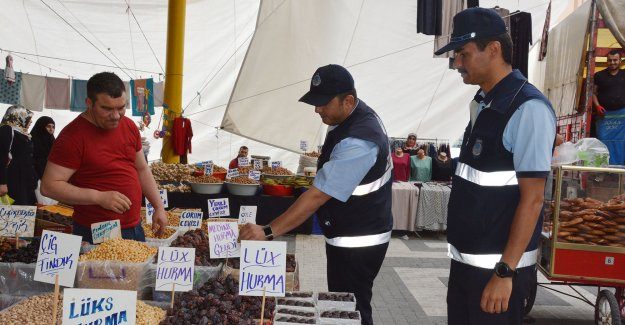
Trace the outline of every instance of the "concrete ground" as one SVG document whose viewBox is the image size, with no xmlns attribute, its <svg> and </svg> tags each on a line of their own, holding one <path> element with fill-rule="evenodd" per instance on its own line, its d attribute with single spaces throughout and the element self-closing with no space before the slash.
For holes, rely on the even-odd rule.
<svg viewBox="0 0 625 325">
<path fill-rule="evenodd" d="M 447 324 L 446 293 L 450 261 L 446 254 L 446 241 L 444 236 L 425 233 L 419 238 L 413 234 L 408 237 L 393 236 L 383 265 L 374 285 L 373 304 L 375 324 Z M 534 307 L 530 314 L 530 322 L 539 325 L 570 325 L 593 324 L 594 308 L 579 300 L 539 287 Z M 322 236 L 297 235 L 296 237 L 284 237 L 279 239 L 288 241 L 289 251 L 296 253 L 300 265 L 300 290 L 327 291 L 325 263 L 325 244 Z M 593 303 L 596 299 L 597 288 L 575 288 Z M 567 287 L 553 287 L 575 295 L 574 291 Z M 539 283 L 547 283 L 546 279 L 539 272 Z"/>
</svg>

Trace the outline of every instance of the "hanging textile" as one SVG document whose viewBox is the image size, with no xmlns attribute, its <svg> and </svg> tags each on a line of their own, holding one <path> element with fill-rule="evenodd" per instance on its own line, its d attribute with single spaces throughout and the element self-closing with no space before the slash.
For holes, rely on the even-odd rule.
<svg viewBox="0 0 625 325">
<path fill-rule="evenodd" d="M 18 72 L 15 72 L 15 81 L 10 83 L 7 79 L 3 78 L 0 79 L 0 103 L 3 103 L 13 105 L 18 105 L 20 98 L 20 92 L 22 80 L 22 74 Z M 4 75 L 4 70 L 0 70 L 0 75 Z"/>
<path fill-rule="evenodd" d="M 422 33 L 426 35 L 441 35 L 442 9 L 442 0 L 418 0 L 417 9 L 417 33 Z"/>
<path fill-rule="evenodd" d="M 44 76 L 35 75 L 27 74 L 22 74 L 22 85 L 20 93 L 20 104 L 26 108 L 32 111 L 43 111 L 45 92 L 45 85 L 46 81 Z"/>
<path fill-rule="evenodd" d="M 507 9 L 497 6 L 493 8 L 492 9 L 496 11 L 500 17 L 504 20 L 508 33 L 510 33 L 510 11 Z"/>
<path fill-rule="evenodd" d="M 45 108 L 52 109 L 63 109 L 67 110 L 70 106 L 70 79 L 49 77 L 45 77 L 45 100 L 44 104 Z"/>
<path fill-rule="evenodd" d="M 186 155 L 187 153 L 191 153 L 191 141 L 193 134 L 190 120 L 186 118 L 176 117 L 173 122 L 173 128 L 172 132 L 173 146 L 174 152 L 178 155 Z"/>
<path fill-rule="evenodd" d="M 87 107 L 86 101 L 87 95 L 87 80 L 72 79 L 71 82 L 72 86 L 71 91 L 71 95 L 70 110 L 76 112 L 82 112 L 86 111 Z"/>
<path fill-rule="evenodd" d="M 130 83 L 132 103 L 132 116 L 143 116 L 144 112 L 148 111 L 150 115 L 154 115 L 154 86 L 153 79 L 152 78 L 148 79 L 131 80 Z"/>
<path fill-rule="evenodd" d="M 512 62 L 512 67 L 519 70 L 527 79 L 529 45 L 530 46 L 532 42 L 532 31 L 531 14 L 527 12 L 515 12 L 510 17 L 510 33 L 513 45 Z"/>
<path fill-rule="evenodd" d="M 441 32 L 439 36 L 435 36 L 434 47 L 434 51 L 438 50 L 449 43 L 451 38 L 451 34 L 453 29 L 452 22 L 453 24 L 453 17 L 458 13 L 466 8 L 464 0 L 448 0 L 442 2 L 442 11 L 441 28 Z M 454 52 L 453 51 L 449 51 L 439 55 L 434 55 L 434 57 L 439 58 L 443 58 L 452 57 Z"/>
<path fill-rule="evenodd" d="M 13 59 L 11 55 L 7 55 L 6 60 L 6 66 L 4 72 L 4 78 L 10 84 L 15 82 L 15 77 L 16 79 L 15 73 L 13 67 Z"/>
<path fill-rule="evenodd" d="M 550 0 L 546 13 L 546 17 L 543 29 L 541 40 L 541 45 L 539 55 L 539 61 L 541 61 L 546 57 L 548 40 L 549 30 L 550 21 L 551 9 L 551 2 Z"/>
<path fill-rule="evenodd" d="M 132 105 L 131 92 L 131 88 L 130 81 L 123 81 L 124 84 L 127 101 L 126 104 L 126 110 L 131 109 Z"/>
<path fill-rule="evenodd" d="M 158 82 L 154 83 L 154 106 L 157 107 L 161 107 L 163 106 L 164 94 L 164 84 L 163 80 Z"/>
</svg>

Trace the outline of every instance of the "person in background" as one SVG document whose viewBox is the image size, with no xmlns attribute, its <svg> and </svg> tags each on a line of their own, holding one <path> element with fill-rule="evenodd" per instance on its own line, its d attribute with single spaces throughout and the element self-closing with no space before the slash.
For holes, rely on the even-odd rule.
<svg viewBox="0 0 625 325">
<path fill-rule="evenodd" d="M 403 150 L 404 153 L 408 153 L 411 157 L 417 154 L 418 146 L 417 148 L 416 140 L 417 138 L 415 133 L 409 133 L 404 147 Z"/>
<path fill-rule="evenodd" d="M 393 164 L 394 182 L 408 182 L 410 175 L 410 156 L 404 153 L 401 146 L 394 146 L 394 152 L 392 156 Z"/>
<path fill-rule="evenodd" d="M 41 194 L 74 206 L 73 223 L 73 234 L 82 236 L 84 241 L 92 243 L 91 224 L 116 220 L 120 221 L 122 238 L 145 242 L 145 236 L 141 222 L 141 206 L 144 195 L 154 208 L 152 219 L 152 229 L 158 235 L 162 233 L 167 225 L 167 216 L 155 181 L 143 153 L 139 130 L 133 121 L 126 116 L 127 95 L 123 81 L 112 72 L 102 72 L 94 75 L 87 81 L 87 110 L 79 115 L 61 131 L 52 148 L 41 183 Z"/>
<path fill-rule="evenodd" d="M 55 122 L 51 117 L 45 116 L 41 116 L 36 122 L 31 131 L 31 135 L 33 143 L 33 153 L 34 165 L 38 179 L 42 179 L 50 151 L 55 140 L 54 131 L 55 133 Z"/>
<path fill-rule="evenodd" d="M 616 111 L 625 108 L 625 72 L 620 69 L 621 60 L 622 56 L 620 51 L 615 49 L 610 51 L 607 56 L 608 68 L 594 74 L 594 83 L 593 102 L 596 113 L 600 116 L 604 116 L 607 111 Z"/>
<path fill-rule="evenodd" d="M 433 160 L 432 167 L 432 180 L 442 182 L 449 182 L 453 176 L 452 162 L 449 158 L 445 152 L 440 152 L 437 157 Z"/>
<path fill-rule="evenodd" d="M 13 199 L 15 205 L 35 205 L 37 201 L 35 193 L 37 178 L 33 162 L 33 148 L 31 136 L 27 131 L 32 121 L 33 113 L 29 110 L 19 105 L 15 105 L 8 108 L 0 124 L 0 196 L 7 194 Z"/>
<path fill-rule="evenodd" d="M 238 168 L 238 158 L 245 157 L 247 157 L 248 153 L 248 147 L 244 146 L 241 146 L 238 152 L 238 156 L 231 160 L 231 161 L 228 168 L 230 169 L 234 169 Z"/>
<path fill-rule="evenodd" d="M 432 158 L 426 155 L 424 149 L 419 148 L 415 156 L 411 156 L 410 159 L 411 163 L 410 164 L 410 181 L 427 182 L 431 181 L 432 175 Z"/>
</svg>

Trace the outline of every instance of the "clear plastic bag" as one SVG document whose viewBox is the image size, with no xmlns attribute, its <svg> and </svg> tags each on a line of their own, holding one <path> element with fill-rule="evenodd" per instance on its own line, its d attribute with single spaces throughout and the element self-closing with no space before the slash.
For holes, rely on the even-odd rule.
<svg viewBox="0 0 625 325">
<path fill-rule="evenodd" d="M 19 296 L 4 294 L 0 294 L 0 311 L 3 311 L 16 304 L 27 298 L 26 296 Z"/>
<path fill-rule="evenodd" d="M 579 160 L 583 161 L 584 166 L 600 167 L 604 167 L 609 165 L 609 160 L 610 154 L 608 148 L 604 143 L 599 140 L 595 138 L 584 138 L 577 142 L 576 147 L 578 151 L 578 156 Z"/>
<path fill-rule="evenodd" d="M 0 292 L 3 294 L 22 296 L 27 296 L 50 292 L 54 290 L 54 285 L 35 281 L 34 278 L 36 263 L 30 263 L 30 264 L 15 262 L 17 263 L 0 263 Z"/>
<path fill-rule="evenodd" d="M 148 266 L 154 259 L 154 255 L 145 262 L 139 263 L 108 261 L 79 261 L 76 275 L 77 287 L 81 288 L 104 289 L 129 290 L 134 291 L 142 291 L 148 285 L 144 280 Z"/>
<path fill-rule="evenodd" d="M 578 150 L 574 144 L 570 142 L 565 142 L 555 148 L 552 161 L 552 165 L 569 165 L 574 163 L 579 160 L 578 155 Z"/>
</svg>

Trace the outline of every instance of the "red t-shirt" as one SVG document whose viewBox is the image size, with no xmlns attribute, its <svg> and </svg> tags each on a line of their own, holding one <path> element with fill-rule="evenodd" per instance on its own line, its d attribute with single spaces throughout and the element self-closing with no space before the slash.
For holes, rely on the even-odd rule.
<svg viewBox="0 0 625 325">
<path fill-rule="evenodd" d="M 118 127 L 112 130 L 105 130 L 97 127 L 82 116 L 78 116 L 61 131 L 54 144 L 48 159 L 54 163 L 64 167 L 76 170 L 68 182 L 74 186 L 102 191 L 117 191 L 128 197 L 132 203 L 130 209 L 121 215 L 96 205 L 75 205 L 73 219 L 79 224 L 90 228 L 91 223 L 120 219 L 122 228 L 128 228 L 136 226 L 140 220 L 142 193 L 135 164 L 136 153 L 141 149 L 141 141 L 139 131 L 131 119 L 124 117 L 120 120 Z"/>
<path fill-rule="evenodd" d="M 398 181 L 407 182 L 409 178 L 410 174 L 410 155 L 406 153 L 401 157 L 397 157 L 394 152 L 392 155 L 393 163 L 394 181 Z"/>
</svg>

